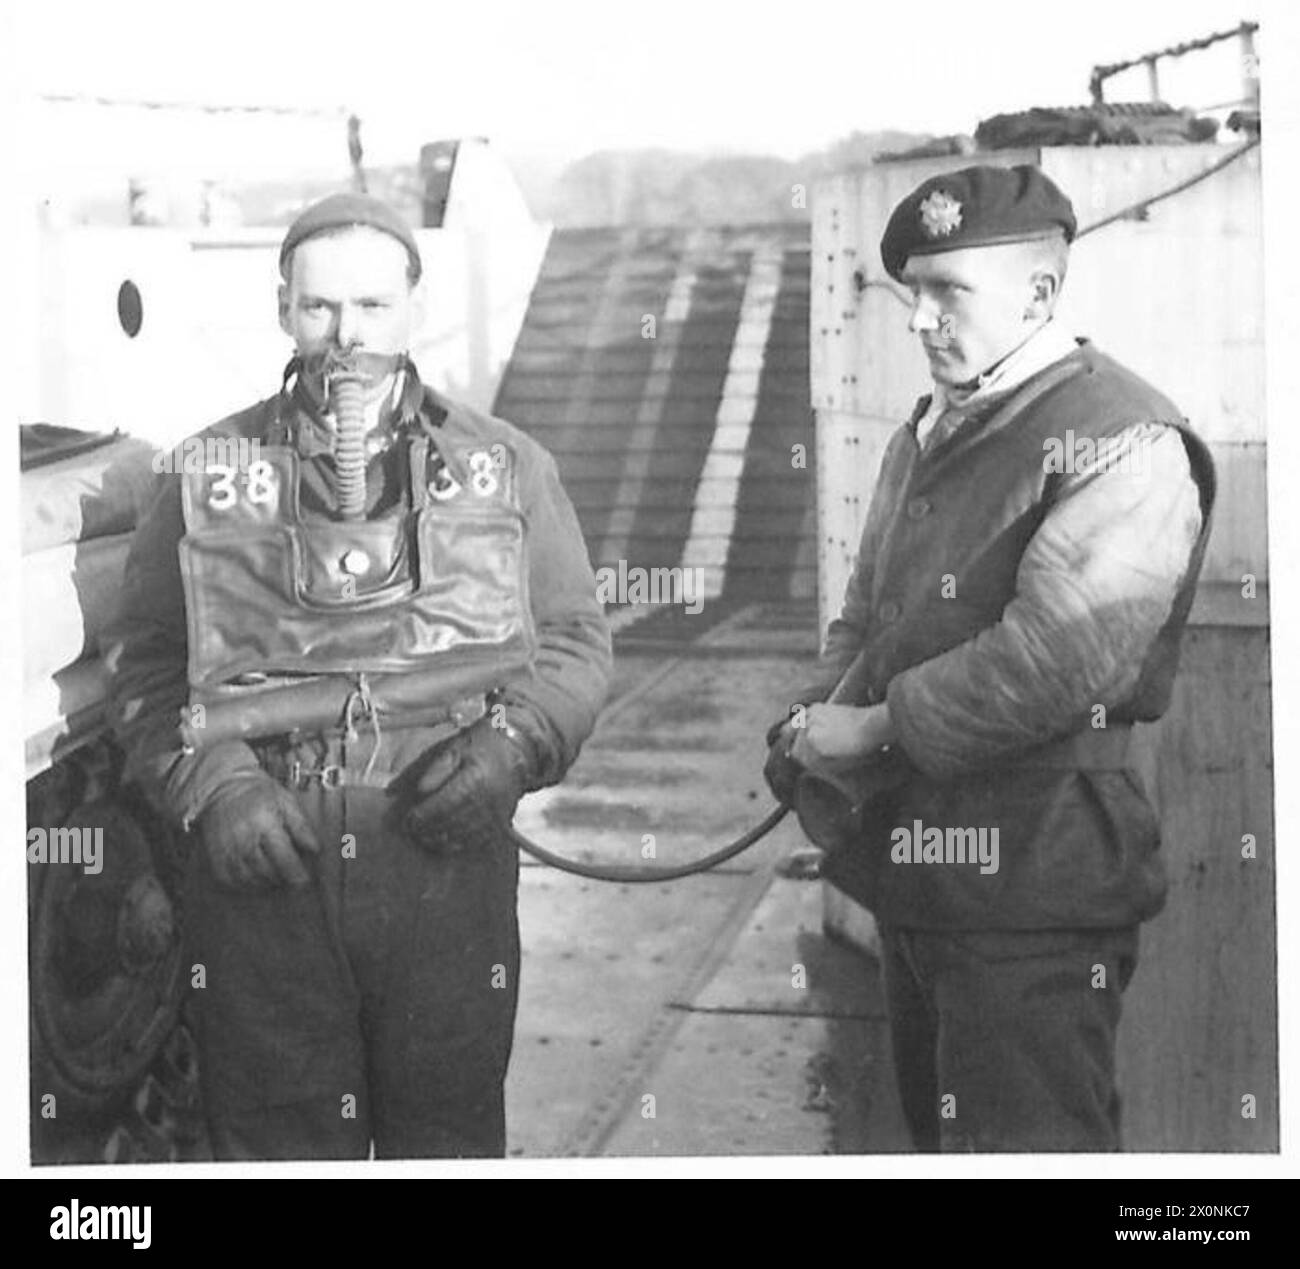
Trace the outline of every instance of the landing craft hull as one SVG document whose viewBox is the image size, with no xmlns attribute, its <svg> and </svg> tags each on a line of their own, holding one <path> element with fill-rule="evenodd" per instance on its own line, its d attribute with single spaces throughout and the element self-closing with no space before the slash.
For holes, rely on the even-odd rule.
<svg viewBox="0 0 1300 1269">
<path fill-rule="evenodd" d="M 120 784 L 121 757 L 108 735 L 108 676 L 97 642 L 115 612 L 130 535 L 152 489 L 154 446 L 129 438 L 38 428 L 24 431 L 23 546 L 24 712 L 28 783 L 32 1161 L 54 1163 L 179 1157 L 200 1148 L 196 1061 L 181 1015 L 184 992 L 179 921 L 179 844 L 133 792 Z M 74 832 L 96 847 L 95 858 L 64 859 L 56 845 L 42 854 L 39 842 L 66 843 Z"/>
</svg>

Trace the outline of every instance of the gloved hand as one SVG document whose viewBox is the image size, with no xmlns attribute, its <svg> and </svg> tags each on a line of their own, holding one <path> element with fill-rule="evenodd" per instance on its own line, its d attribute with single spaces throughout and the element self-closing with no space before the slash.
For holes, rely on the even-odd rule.
<svg viewBox="0 0 1300 1269">
<path fill-rule="evenodd" d="M 780 803 L 788 807 L 792 807 L 795 784 L 805 768 L 790 755 L 797 733 L 792 720 L 792 713 L 796 706 L 792 703 L 783 715 L 769 727 L 764 740 L 770 750 L 764 768 L 764 775 L 770 789 Z M 798 701 L 805 709 L 812 704 L 824 701 L 834 687 L 834 683 L 805 687 Z"/>
<path fill-rule="evenodd" d="M 773 724 L 766 734 L 769 752 L 764 768 L 764 776 L 773 794 L 783 806 L 793 806 L 795 784 L 804 768 L 792 758 L 790 753 L 796 734 L 788 714 Z"/>
<path fill-rule="evenodd" d="M 232 888 L 253 888 L 284 885 L 305 886 L 311 878 L 299 854 L 319 854 L 320 847 L 315 835 L 290 792 L 267 776 L 239 779 L 219 791 L 198 816 L 197 828 L 217 883 Z"/>
<path fill-rule="evenodd" d="M 404 831 L 412 840 L 430 850 L 454 852 L 481 850 L 500 840 L 508 830 L 518 803 L 532 776 L 533 758 L 523 739 L 512 739 L 505 728 L 494 725 L 491 715 L 486 715 L 470 727 L 435 746 L 399 777 L 390 791 L 395 794 Z"/>
</svg>

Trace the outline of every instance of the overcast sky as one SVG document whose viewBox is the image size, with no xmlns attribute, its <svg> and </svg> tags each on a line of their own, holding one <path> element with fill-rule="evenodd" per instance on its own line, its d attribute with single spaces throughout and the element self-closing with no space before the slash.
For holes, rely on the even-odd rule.
<svg viewBox="0 0 1300 1269">
<path fill-rule="evenodd" d="M 890 127 L 936 132 L 971 131 L 983 115 L 1035 105 L 1082 102 L 1093 63 L 1116 60 L 1268 15 L 1276 0 L 1093 0 L 1085 4 L 1046 0 L 921 0 L 884 6 L 860 0 L 737 3 L 732 0 L 663 0 L 642 4 L 572 0 L 527 3 L 293 2 L 226 0 L 200 6 L 178 0 L 113 0 L 109 3 L 47 0 L 15 5 L 16 43 L 30 92 L 355 110 L 364 120 L 367 162 L 411 161 L 423 140 L 485 134 L 508 153 L 572 158 L 599 148 L 657 146 L 797 155 L 856 130 Z M 40 165 L 52 171 L 163 167 L 189 162 L 218 174 L 283 169 L 286 152 L 305 168 L 334 164 L 345 154 L 339 121 L 94 110 L 45 103 L 33 115 Z M 1204 106 L 1239 95 L 1236 41 L 1163 71 L 1166 99 Z M 1134 71 L 1109 93 L 1116 100 L 1146 97 L 1145 73 Z M 1268 56 L 1267 29 L 1258 46 Z"/>
</svg>

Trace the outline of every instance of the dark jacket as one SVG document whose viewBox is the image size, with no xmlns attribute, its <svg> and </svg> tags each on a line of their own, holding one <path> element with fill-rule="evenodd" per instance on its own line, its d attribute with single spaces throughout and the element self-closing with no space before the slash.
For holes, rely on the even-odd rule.
<svg viewBox="0 0 1300 1269">
<path fill-rule="evenodd" d="M 512 677 L 501 696 L 511 723 L 527 736 L 540 761 L 535 787 L 558 782 L 576 757 L 604 702 L 611 668 L 610 636 L 579 526 L 550 454 L 509 423 L 446 400 L 410 375 L 404 399 L 403 427 L 436 433 L 446 448 L 502 442 L 514 451 L 519 504 L 526 521 L 527 586 L 537 644 L 530 668 Z M 161 474 L 153 502 L 137 528 L 125 570 L 121 614 L 105 638 L 105 652 L 112 671 L 116 727 L 128 754 L 128 771 L 172 820 L 189 826 L 218 788 L 237 774 L 258 768 L 258 756 L 242 739 L 223 740 L 190 754 L 183 753 L 177 724 L 188 701 L 186 609 L 177 551 L 184 529 L 180 474 Z M 302 464 L 303 502 L 327 516 L 336 504 L 328 471 L 332 465 L 320 428 L 298 398 L 283 393 L 206 428 L 197 438 L 242 437 L 269 443 L 288 415 Z M 400 438 L 368 463 L 368 516 L 410 498 L 402 483 L 404 444 Z"/>
<path fill-rule="evenodd" d="M 829 860 L 826 873 L 889 924 L 935 928 L 1118 927 L 1151 917 L 1163 904 L 1165 883 L 1156 818 L 1128 761 L 1129 724 L 1159 717 L 1168 707 L 1181 636 L 1203 555 L 1214 491 L 1211 459 L 1170 401 L 1086 342 L 922 455 L 913 429 L 927 402 L 888 445 L 841 615 L 829 630 L 824 665 L 836 674 L 863 648 L 870 665 L 868 703 L 886 701 L 910 769 L 906 781 L 874 807 L 860 847 Z M 996 871 L 963 862 L 897 862 L 898 830 L 938 829 L 959 841 L 977 829 L 999 830 Z M 1063 449 L 1100 458 L 1083 470 L 1053 471 L 1048 456 Z"/>
</svg>

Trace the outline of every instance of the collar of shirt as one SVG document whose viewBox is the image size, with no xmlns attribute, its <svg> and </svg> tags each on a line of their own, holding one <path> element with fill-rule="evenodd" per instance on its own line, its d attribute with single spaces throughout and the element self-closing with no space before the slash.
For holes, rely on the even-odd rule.
<svg viewBox="0 0 1300 1269">
<path fill-rule="evenodd" d="M 978 377 L 973 386 L 953 387 L 936 383 L 928 406 L 916 425 L 917 443 L 924 448 L 930 433 L 946 412 L 962 417 L 980 411 L 984 406 L 1012 391 L 1030 378 L 1076 350 L 1078 341 L 1055 320 L 1049 320 L 1016 349 Z"/>
</svg>

